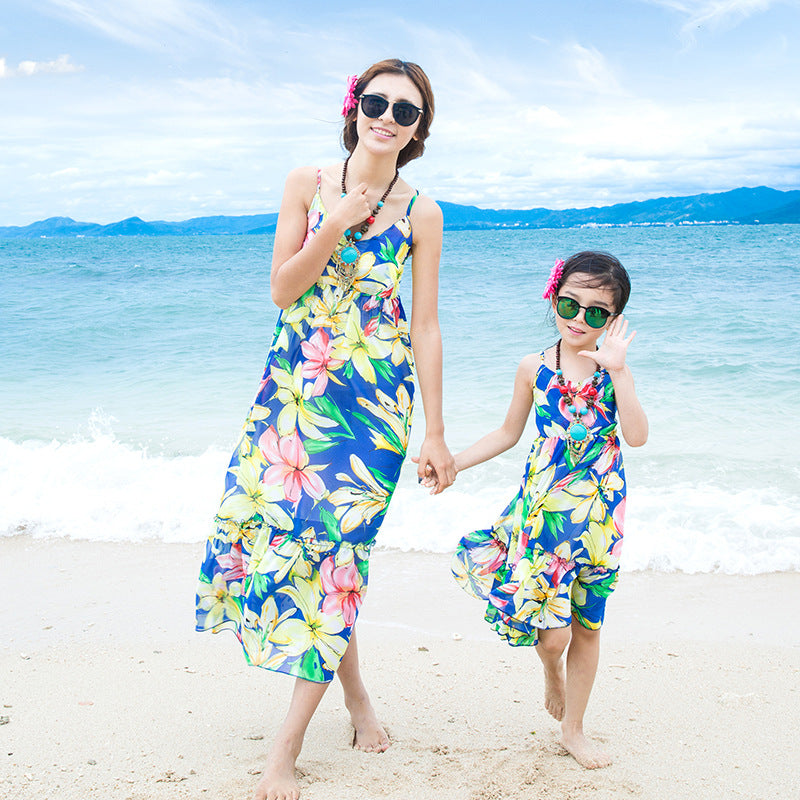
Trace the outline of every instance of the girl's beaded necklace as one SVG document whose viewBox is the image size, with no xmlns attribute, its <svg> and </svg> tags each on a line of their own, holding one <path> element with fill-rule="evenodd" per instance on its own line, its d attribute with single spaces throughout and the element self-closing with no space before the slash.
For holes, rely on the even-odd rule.
<svg viewBox="0 0 800 800">
<path fill-rule="evenodd" d="M 347 229 L 332 255 L 339 286 L 343 291 L 349 291 L 353 284 L 355 273 L 355 266 L 360 254 L 354 242 L 362 239 L 364 234 L 374 222 L 376 217 L 399 178 L 399 171 L 396 170 L 392 180 L 370 215 L 362 224 L 358 230 Z M 343 163 L 341 183 L 341 198 L 345 197 L 347 193 L 346 187 L 347 169 L 350 155 Z"/>
<path fill-rule="evenodd" d="M 560 392 L 564 399 L 568 412 L 573 415 L 573 419 L 567 429 L 566 437 L 567 443 L 573 455 L 580 456 L 587 442 L 588 430 L 583 418 L 594 406 L 598 393 L 597 386 L 602 374 L 600 370 L 596 370 L 593 375 L 591 386 L 584 391 L 586 406 L 579 409 L 574 402 L 579 393 L 577 389 L 571 390 L 566 384 L 560 364 L 560 355 L 561 339 L 556 344 L 555 353 L 556 368 L 555 373 Z"/>
</svg>

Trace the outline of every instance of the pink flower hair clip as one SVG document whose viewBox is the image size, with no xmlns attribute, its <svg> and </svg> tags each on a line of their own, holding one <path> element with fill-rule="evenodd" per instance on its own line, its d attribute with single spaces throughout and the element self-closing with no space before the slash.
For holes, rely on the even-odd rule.
<svg viewBox="0 0 800 800">
<path fill-rule="evenodd" d="M 565 262 L 561 259 L 556 259 L 555 263 L 552 269 L 547 282 L 545 290 L 542 296 L 544 299 L 548 299 L 555 294 L 562 275 Z"/>
<path fill-rule="evenodd" d="M 358 82 L 358 75 L 353 75 L 348 78 L 347 91 L 344 100 L 341 114 L 346 117 L 350 110 L 357 107 L 358 103 L 354 93 Z"/>
</svg>

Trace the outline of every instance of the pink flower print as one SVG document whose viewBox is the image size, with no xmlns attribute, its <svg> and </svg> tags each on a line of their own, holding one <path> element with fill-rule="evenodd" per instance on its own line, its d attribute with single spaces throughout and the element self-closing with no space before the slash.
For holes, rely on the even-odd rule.
<svg viewBox="0 0 800 800">
<path fill-rule="evenodd" d="M 558 586 L 566 573 L 575 567 L 575 561 L 569 561 L 555 554 L 552 554 L 544 573 L 552 576 L 552 582 L 554 586 Z"/>
<path fill-rule="evenodd" d="M 317 210 L 312 209 L 308 211 L 307 232 L 303 244 L 304 247 L 308 242 L 316 233 L 316 229 L 321 217 L 321 213 Z"/>
<path fill-rule="evenodd" d="M 302 352 L 306 359 L 302 368 L 302 377 L 315 379 L 312 389 L 312 396 L 322 395 L 326 390 L 328 382 L 328 371 L 339 367 L 345 362 L 331 357 L 333 348 L 328 335 L 324 329 L 319 329 L 310 339 L 301 343 Z"/>
<path fill-rule="evenodd" d="M 279 437 L 275 427 L 271 426 L 260 436 L 258 444 L 270 466 L 265 471 L 262 482 L 268 484 L 283 483 L 285 499 L 297 503 L 304 492 L 319 500 L 325 492 L 324 483 L 314 471 L 323 468 L 319 466 L 308 466 L 309 458 L 296 431 L 287 436 Z"/>
<path fill-rule="evenodd" d="M 364 327 L 364 336 L 367 337 L 374 335 L 377 330 L 379 323 L 378 317 L 372 317 L 369 321 Z"/>
<path fill-rule="evenodd" d="M 624 523 L 626 502 L 626 498 L 624 496 L 617 505 L 613 513 L 613 519 L 614 527 L 621 537 L 624 533 Z M 621 546 L 621 538 L 614 547 Z"/>
<path fill-rule="evenodd" d="M 242 580 L 246 577 L 247 561 L 247 557 L 242 553 L 241 544 L 237 543 L 233 545 L 228 553 L 218 555 L 216 559 L 218 563 L 223 569 L 222 575 L 226 582 Z"/>
<path fill-rule="evenodd" d="M 353 625 L 362 600 L 361 593 L 363 586 L 362 576 L 354 562 L 337 567 L 334 566 L 334 557 L 330 556 L 321 562 L 320 569 L 320 576 L 325 597 L 322 606 L 323 614 L 341 614 L 347 627 Z"/>
</svg>

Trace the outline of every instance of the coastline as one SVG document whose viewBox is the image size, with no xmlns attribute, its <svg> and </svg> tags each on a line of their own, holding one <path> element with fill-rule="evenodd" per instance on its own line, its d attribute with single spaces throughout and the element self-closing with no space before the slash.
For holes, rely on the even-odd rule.
<svg viewBox="0 0 800 800">
<path fill-rule="evenodd" d="M 558 796 L 574 798 L 784 798 L 800 792 L 794 740 L 786 721 L 800 717 L 800 635 L 792 613 L 800 601 L 800 573 L 778 573 L 750 576 L 625 573 L 609 606 L 597 679 L 587 715 L 587 732 L 604 743 L 616 761 L 610 768 L 593 772 L 581 769 L 557 744 L 558 726 L 542 709 L 542 673 L 534 652 L 506 647 L 481 620 L 481 607 L 449 579 L 448 555 L 376 550 L 371 561 L 370 585 L 358 627 L 364 677 L 394 745 L 383 755 L 357 753 L 349 747 L 351 732 L 338 686 L 330 687 L 310 727 L 298 765 L 303 798 L 436 798 L 466 800 Z M 46 796 L 77 799 L 248 798 L 291 692 L 291 679 L 247 666 L 233 634 L 196 634 L 193 629 L 193 591 L 202 545 L 73 541 L 17 536 L 0 539 L 6 600 L 1 613 L 5 634 L 0 651 L 0 715 L 10 720 L 0 726 L 0 794 L 9 800 Z"/>
</svg>

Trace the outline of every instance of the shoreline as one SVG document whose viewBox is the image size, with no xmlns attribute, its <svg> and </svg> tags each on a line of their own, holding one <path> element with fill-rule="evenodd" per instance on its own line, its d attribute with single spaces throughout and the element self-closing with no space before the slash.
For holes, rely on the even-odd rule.
<svg viewBox="0 0 800 800">
<path fill-rule="evenodd" d="M 799 793 L 795 745 L 787 721 L 800 717 L 800 635 L 792 613 L 800 600 L 800 572 L 747 576 L 640 572 L 624 573 L 608 607 L 597 680 L 587 715 L 587 733 L 604 743 L 616 762 L 605 770 L 583 771 L 557 744 L 558 726 L 542 708 L 543 678 L 535 652 L 505 646 L 483 621 L 480 604 L 460 590 L 449 576 L 449 554 L 375 550 L 371 561 L 370 582 L 359 625 L 363 675 L 394 744 L 384 755 L 358 753 L 350 748 L 351 732 L 338 685 L 330 688 L 311 724 L 298 765 L 303 798 L 442 798 L 446 800 L 569 798 L 784 798 Z M 9 800 L 46 796 L 87 799 L 249 798 L 273 734 L 284 715 L 293 683 L 288 677 L 247 666 L 234 635 L 193 632 L 193 592 L 203 545 L 74 541 L 21 535 L 0 539 L 0 560 L 7 598 L 0 615 L 6 635 L 0 648 L 0 715 L 10 720 L 0 726 L 0 794 Z"/>
</svg>

